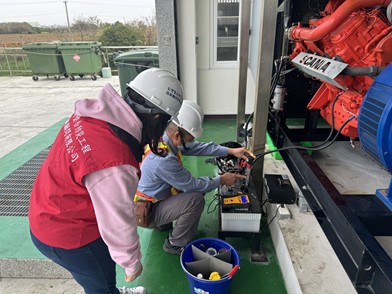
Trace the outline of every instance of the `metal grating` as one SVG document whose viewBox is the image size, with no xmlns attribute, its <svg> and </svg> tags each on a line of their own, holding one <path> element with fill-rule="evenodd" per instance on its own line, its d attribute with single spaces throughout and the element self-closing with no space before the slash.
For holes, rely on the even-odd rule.
<svg viewBox="0 0 392 294">
<path fill-rule="evenodd" d="M 29 207 L 30 193 L 37 174 L 51 147 L 45 149 L 24 164 L 1 181 L 0 182 L 0 216 L 27 216 Z"/>
</svg>

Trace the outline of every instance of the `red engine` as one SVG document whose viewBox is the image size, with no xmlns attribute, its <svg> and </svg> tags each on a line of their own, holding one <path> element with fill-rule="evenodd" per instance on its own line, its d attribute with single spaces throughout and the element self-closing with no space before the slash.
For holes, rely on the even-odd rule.
<svg viewBox="0 0 392 294">
<path fill-rule="evenodd" d="M 352 68 L 363 68 L 371 66 L 387 66 L 392 60 L 392 26 L 380 9 L 369 7 L 390 5 L 391 0 L 331 0 L 321 14 L 322 18 L 309 21 L 309 27 L 304 28 L 299 25 L 290 29 L 289 38 L 295 41 L 295 48 L 290 56 L 291 60 L 301 52 L 311 52 L 329 58 L 337 58 Z M 324 81 L 308 105 L 308 109 L 318 109 L 325 120 L 332 126 L 332 102 L 337 95 L 341 93 L 334 107 L 334 126 L 337 130 L 353 115 L 358 116 L 363 97 L 374 80 L 370 75 L 345 75 L 341 74 L 334 80 L 348 90 L 344 91 Z M 353 119 L 342 129 L 341 134 L 354 139 L 358 136 L 357 125 L 357 120 Z"/>
</svg>

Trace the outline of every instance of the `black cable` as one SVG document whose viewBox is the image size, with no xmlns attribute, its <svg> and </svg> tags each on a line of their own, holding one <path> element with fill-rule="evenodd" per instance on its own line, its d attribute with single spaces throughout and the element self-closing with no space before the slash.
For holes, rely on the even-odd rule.
<svg viewBox="0 0 392 294">
<path fill-rule="evenodd" d="M 260 209 L 262 209 L 264 205 L 265 205 L 268 200 L 267 197 L 262 203 L 260 207 L 262 208 Z"/>
<path fill-rule="evenodd" d="M 271 79 L 270 98 L 273 96 L 278 83 L 281 76 L 281 72 L 285 65 L 290 61 L 288 57 L 289 56 L 281 56 L 280 58 L 275 60 L 274 62 L 275 66 L 275 72 Z M 249 116 L 245 122 L 244 127 L 244 140 L 245 146 L 247 145 L 248 141 L 247 142 L 248 130 L 248 126 L 250 122 L 250 121 L 253 117 L 254 113 L 253 111 Z"/>
<path fill-rule="evenodd" d="M 207 208 L 207 214 L 213 213 L 215 211 L 219 204 L 219 201 L 218 201 L 213 209 L 214 210 L 210 210 L 210 208 L 212 204 L 213 203 L 217 200 L 220 200 L 216 197 L 219 195 L 215 195 L 211 202 L 209 204 Z"/>
<path fill-rule="evenodd" d="M 289 61 L 288 57 L 285 57 L 283 56 L 279 59 L 275 60 L 275 64 L 276 70 L 274 75 L 273 75 L 270 92 L 270 96 L 271 98 L 274 94 L 275 89 L 278 84 L 279 80 L 280 79 L 282 75 L 281 73 L 284 67 Z"/>
<path fill-rule="evenodd" d="M 331 112 L 332 110 L 331 119 L 332 121 L 331 130 L 328 136 L 323 142 L 318 145 L 312 147 L 296 146 L 290 146 L 268 151 L 257 155 L 253 163 L 261 157 L 262 157 L 270 153 L 272 153 L 286 150 L 291 149 L 307 150 L 312 151 L 317 151 L 322 150 L 328 147 L 333 144 L 344 127 L 346 125 L 356 116 L 352 116 L 347 120 L 345 121 L 338 131 L 333 140 L 329 141 L 332 136 L 334 129 L 335 125 L 334 114 L 335 105 L 338 99 L 343 93 L 344 92 L 339 92 L 335 97 L 332 103 Z M 273 117 L 269 111 L 269 116 L 270 114 L 273 119 Z"/>
<path fill-rule="evenodd" d="M 272 222 L 276 217 L 279 210 L 279 208 L 285 206 L 282 204 L 280 204 L 277 208 L 273 217 L 272 218 L 263 229 L 260 230 L 260 234 L 266 229 L 267 229 Z"/>
<path fill-rule="evenodd" d="M 338 99 L 343 93 L 344 92 L 339 92 L 335 97 L 332 103 L 331 112 L 332 110 L 331 119 L 332 123 L 331 126 L 331 130 L 327 138 L 320 144 L 318 146 L 322 145 L 326 143 L 331 137 L 333 133 L 335 125 L 334 114 L 335 105 Z M 318 147 L 317 146 L 313 146 L 316 147 Z"/>
<path fill-rule="evenodd" d="M 266 155 L 271 153 L 283 151 L 292 149 L 296 149 L 310 151 L 317 151 L 322 150 L 332 145 L 336 140 L 342 129 L 353 119 L 357 116 L 353 115 L 343 123 L 336 134 L 332 140 L 328 142 L 326 141 L 323 143 L 314 147 L 294 146 L 289 146 L 267 151 L 256 155 L 256 157 L 253 162 L 253 166 L 257 160 Z"/>
<path fill-rule="evenodd" d="M 266 198 L 261 204 L 260 208 L 261 210 L 262 216 L 266 216 L 267 214 L 267 212 L 263 210 L 264 205 L 268 202 L 268 198 Z"/>
<path fill-rule="evenodd" d="M 307 147 L 310 148 L 317 148 L 321 147 L 328 142 L 329 142 L 330 138 L 332 137 L 335 126 L 334 111 L 336 102 L 343 92 L 339 92 L 335 97 L 332 103 L 331 112 L 331 119 L 332 123 L 331 126 L 331 130 L 329 134 L 325 140 L 321 143 L 318 145 L 311 147 Z M 338 131 L 338 135 L 342 129 L 342 128 Z M 322 150 L 321 148 L 320 150 Z M 317 149 L 316 150 L 317 152 Z"/>
<path fill-rule="evenodd" d="M 253 118 L 254 112 L 252 112 L 247 119 L 244 125 L 244 138 L 245 148 L 247 145 L 248 129 L 248 126 L 251 119 Z"/>
</svg>

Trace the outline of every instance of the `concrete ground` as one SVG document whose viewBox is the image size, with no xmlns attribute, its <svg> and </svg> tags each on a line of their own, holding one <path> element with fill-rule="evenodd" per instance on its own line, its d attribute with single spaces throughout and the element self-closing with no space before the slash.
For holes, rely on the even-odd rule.
<svg viewBox="0 0 392 294">
<path fill-rule="evenodd" d="M 116 90 L 120 91 L 118 76 L 114 76 L 110 78 L 98 78 L 95 82 L 87 77 L 81 78 L 76 78 L 75 82 L 62 77 L 60 81 L 56 81 L 52 78 L 40 77 L 38 81 L 34 81 L 29 77 L 0 77 L 0 128 L 1 132 L 0 143 L 0 157 L 5 155 L 49 127 L 72 114 L 75 101 L 82 98 L 94 98 L 105 83 L 111 83 Z"/>
<path fill-rule="evenodd" d="M 80 294 L 84 293 L 83 289 L 72 279 L 43 279 L 9 278 L 0 278 L 0 292 L 4 294 L 26 293 L 27 294 Z"/>
<path fill-rule="evenodd" d="M 94 98 L 103 85 L 109 82 L 119 91 L 120 87 L 117 76 L 105 79 L 99 77 L 95 82 L 87 77 L 73 81 L 62 78 L 59 82 L 52 79 L 42 78 L 35 82 L 29 77 L 0 77 L 0 133 L 0 158 L 4 156 L 33 137 L 67 117 L 72 113 L 74 102 L 81 98 Z M 296 206 L 287 207 L 292 217 L 284 217 L 271 223 L 272 231 L 277 253 L 281 255 L 280 264 L 286 280 L 287 293 L 356 293 L 312 213 L 300 213 Z M 82 293 L 81 288 L 72 279 L 66 278 L 51 279 L 43 278 L 22 278 L 30 275 L 20 275 L 21 278 L 9 278 L 1 277 L 2 270 L 0 268 L 0 293 L 8 294 L 19 293 L 54 293 L 71 293 L 75 294 Z M 282 163 L 266 157 L 266 173 L 288 173 L 287 168 Z M 276 207 L 270 206 L 270 216 L 275 212 Z M 282 216 L 287 212 L 282 211 Z"/>
</svg>

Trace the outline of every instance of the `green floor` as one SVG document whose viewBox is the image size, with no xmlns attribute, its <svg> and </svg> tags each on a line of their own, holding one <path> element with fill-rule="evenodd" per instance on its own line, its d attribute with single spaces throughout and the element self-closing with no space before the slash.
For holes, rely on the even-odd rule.
<svg viewBox="0 0 392 294">
<path fill-rule="evenodd" d="M 125 284 L 123 269 L 117 268 L 117 276 L 118 286 L 126 286 L 141 285 L 146 287 L 149 294 L 157 294 L 170 293 L 177 294 L 190 293 L 189 285 L 185 274 L 180 265 L 180 257 L 165 253 L 162 249 L 162 244 L 168 232 L 139 228 L 139 232 L 142 250 L 144 271 L 140 277 L 130 284 Z M 229 293 L 253 294 L 262 293 L 271 293 L 276 294 L 287 293 L 280 270 L 271 238 L 267 230 L 263 230 L 261 241 L 262 248 L 268 257 L 268 263 L 255 263 L 250 261 L 249 240 L 240 238 L 229 238 L 225 239 L 238 251 L 240 257 L 240 269 L 234 277 Z M 33 247 L 28 234 L 28 225 L 27 218 L 19 217 L 0 217 L 0 258 L 45 258 Z M 61 121 L 31 140 L 0 159 L 0 179 L 2 179 L 22 164 L 50 145 L 63 121 Z M 202 141 L 212 141 L 219 143 L 236 139 L 235 120 L 205 120 Z M 195 239 L 206 237 L 217 237 L 218 223 L 218 212 L 207 213 L 208 204 L 213 201 L 214 193 L 210 192 L 206 196 L 206 204 Z M 194 176 L 214 176 L 217 171 L 215 166 L 204 162 L 207 157 L 184 157 L 184 164 Z M 265 226 L 264 220 L 262 220 L 261 228 Z"/>
</svg>

